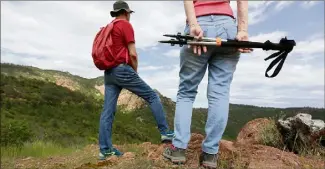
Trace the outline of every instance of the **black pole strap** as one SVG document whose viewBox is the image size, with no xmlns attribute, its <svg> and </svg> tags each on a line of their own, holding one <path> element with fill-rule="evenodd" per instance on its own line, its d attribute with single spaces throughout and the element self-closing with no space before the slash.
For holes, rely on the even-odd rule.
<svg viewBox="0 0 325 169">
<path fill-rule="evenodd" d="M 281 70 L 288 54 L 289 53 L 285 51 L 282 51 L 275 53 L 264 59 L 266 61 L 272 58 L 276 57 L 270 64 L 266 70 L 265 75 L 266 77 L 271 78 L 272 78 L 278 75 L 278 74 Z M 276 68 L 271 76 L 267 74 L 269 73 L 268 72 L 278 63 L 278 64 Z"/>
</svg>

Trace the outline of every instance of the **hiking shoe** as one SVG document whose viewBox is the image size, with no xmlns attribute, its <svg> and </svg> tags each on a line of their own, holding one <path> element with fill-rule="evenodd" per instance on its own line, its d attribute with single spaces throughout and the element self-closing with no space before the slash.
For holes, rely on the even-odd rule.
<svg viewBox="0 0 325 169">
<path fill-rule="evenodd" d="M 170 131 L 162 132 L 161 133 L 161 142 L 171 142 L 174 137 L 175 136 L 173 131 L 169 130 Z"/>
<path fill-rule="evenodd" d="M 123 153 L 118 150 L 119 149 L 113 148 L 107 151 L 102 153 L 101 151 L 99 154 L 99 160 L 105 160 L 107 157 L 115 155 L 115 156 L 119 156 L 118 157 L 123 155 Z"/>
<path fill-rule="evenodd" d="M 173 146 L 172 144 L 171 146 L 166 148 L 163 153 L 163 156 L 167 159 L 171 161 L 172 163 L 177 164 L 184 164 L 186 161 L 185 153 L 185 149 L 181 149 Z"/>
<path fill-rule="evenodd" d="M 212 169 L 216 169 L 217 167 L 217 158 L 218 160 L 217 156 L 218 158 L 217 154 L 210 154 L 203 152 L 202 153 L 200 156 L 200 165 L 204 167 L 205 168 Z"/>
</svg>

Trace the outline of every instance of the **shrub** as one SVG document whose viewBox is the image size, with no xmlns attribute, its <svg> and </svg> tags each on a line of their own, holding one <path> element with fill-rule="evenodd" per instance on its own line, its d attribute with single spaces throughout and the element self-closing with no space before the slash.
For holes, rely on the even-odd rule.
<svg viewBox="0 0 325 169">
<path fill-rule="evenodd" d="M 28 141 L 32 138 L 33 134 L 27 123 L 23 121 L 9 120 L 3 120 L 1 123 L 1 145 L 4 146 L 14 145 L 17 146 L 22 146 L 24 142 Z"/>
</svg>

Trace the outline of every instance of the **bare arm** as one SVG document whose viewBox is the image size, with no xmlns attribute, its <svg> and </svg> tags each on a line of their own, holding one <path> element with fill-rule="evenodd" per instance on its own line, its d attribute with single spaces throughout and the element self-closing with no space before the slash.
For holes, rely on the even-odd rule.
<svg viewBox="0 0 325 169">
<path fill-rule="evenodd" d="M 197 20 L 195 13 L 193 1 L 185 0 L 184 1 L 184 5 L 186 16 L 190 26 L 192 26 L 190 27 L 198 25 Z"/>
<path fill-rule="evenodd" d="M 248 30 L 248 1 L 246 0 L 237 0 L 237 9 L 238 25 L 238 32 L 243 31 L 243 32 L 247 32 Z"/>
<path fill-rule="evenodd" d="M 199 24 L 198 24 L 195 12 L 194 5 L 193 1 L 188 0 L 184 0 L 184 5 L 186 16 L 190 29 L 190 35 L 191 35 L 197 38 L 197 39 L 201 39 L 203 36 L 203 32 Z M 207 50 L 207 46 L 197 46 L 193 45 L 193 52 L 198 54 L 201 55 L 201 47 L 205 53 Z"/>
<path fill-rule="evenodd" d="M 138 63 L 137 54 L 136 50 L 135 43 L 129 43 L 128 45 L 128 49 L 132 65 L 133 69 L 137 72 Z"/>
</svg>

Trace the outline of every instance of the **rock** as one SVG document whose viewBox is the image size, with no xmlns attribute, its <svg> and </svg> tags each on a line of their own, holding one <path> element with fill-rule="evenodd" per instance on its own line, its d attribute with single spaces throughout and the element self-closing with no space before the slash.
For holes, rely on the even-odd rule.
<svg viewBox="0 0 325 169">
<path fill-rule="evenodd" d="M 104 88 L 105 89 L 104 85 L 95 85 L 95 87 L 103 96 L 105 92 Z"/>
<path fill-rule="evenodd" d="M 325 128 L 325 124 L 323 120 L 312 120 L 312 127 L 311 125 L 312 132 L 317 132 L 324 129 Z"/>
<path fill-rule="evenodd" d="M 324 162 L 320 159 L 309 159 L 304 157 L 300 157 L 295 154 L 290 152 L 286 152 L 276 148 L 262 145 L 241 145 L 236 147 L 236 151 L 235 156 L 233 154 L 232 157 L 225 158 L 224 156 L 222 160 L 228 159 L 233 160 L 230 165 L 234 168 L 238 168 L 259 169 L 261 168 L 266 169 L 274 169 L 283 168 L 287 169 L 304 168 L 305 165 L 311 166 L 311 168 L 318 168 L 320 169 L 325 167 Z M 228 168 L 230 167 L 225 167 Z"/>
<path fill-rule="evenodd" d="M 75 91 L 75 90 L 80 88 L 78 83 L 72 80 L 67 77 L 58 75 L 54 75 L 56 85 L 64 87 L 70 89 L 71 91 Z"/>
<path fill-rule="evenodd" d="M 128 90 L 124 89 L 122 89 L 118 98 L 117 105 L 121 106 L 125 108 L 125 110 L 129 111 L 146 107 L 147 106 L 148 106 L 147 102 L 145 100 L 133 93 Z M 157 94 L 159 98 L 164 105 L 172 106 L 173 108 L 175 105 L 175 101 L 174 103 L 171 99 L 164 96 L 159 93 L 159 91 L 158 91 L 154 89 L 154 90 Z M 96 85 L 94 86 L 103 96 L 105 92 L 105 88 L 104 85 Z"/>
<path fill-rule="evenodd" d="M 259 118 L 249 122 L 245 125 L 244 126 L 239 133 L 236 140 L 236 144 L 260 144 L 262 143 L 261 132 L 264 126 L 265 126 L 270 123 L 270 120 L 269 120 L 265 118 Z"/>
<path fill-rule="evenodd" d="M 219 150 L 222 152 L 229 152 L 231 153 L 236 151 L 236 149 L 233 142 L 232 141 L 222 140 L 221 140 L 219 144 L 220 145 Z"/>
<path fill-rule="evenodd" d="M 117 105 L 122 106 L 128 111 L 136 109 L 145 107 L 146 105 L 146 104 L 145 100 L 131 92 L 125 89 L 122 89 L 118 98 Z M 103 96 L 105 92 L 105 86 L 103 85 L 97 86 L 99 85 L 95 85 L 95 87 Z"/>
<path fill-rule="evenodd" d="M 122 158 L 125 159 L 129 160 L 130 159 L 134 159 L 135 158 L 135 154 L 132 152 L 127 152 L 123 154 Z"/>
<path fill-rule="evenodd" d="M 297 153 L 301 153 L 302 151 L 306 151 L 322 146 L 320 139 L 325 137 L 325 125 L 324 121 L 320 120 L 313 120 L 311 114 L 300 113 L 296 115 L 297 116 L 286 118 L 288 119 L 279 119 L 277 123 L 278 127 L 279 125 L 280 133 L 282 134 L 284 143 L 288 146 L 289 150 L 294 152 Z"/>
<path fill-rule="evenodd" d="M 127 111 L 136 109 L 143 108 L 146 104 L 145 100 L 131 92 L 123 88 L 119 96 L 117 103 L 117 105 L 123 106 Z"/>
</svg>

